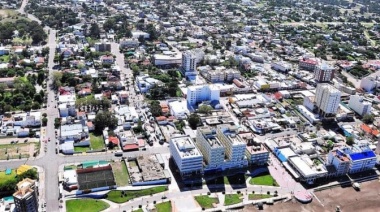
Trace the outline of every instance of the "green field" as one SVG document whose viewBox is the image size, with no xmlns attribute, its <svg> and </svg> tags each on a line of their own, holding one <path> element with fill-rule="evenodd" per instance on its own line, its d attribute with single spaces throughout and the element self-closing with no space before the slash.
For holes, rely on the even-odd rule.
<svg viewBox="0 0 380 212">
<path fill-rule="evenodd" d="M 123 203 L 128 201 L 132 199 L 140 197 L 154 194 L 166 191 L 168 187 L 166 186 L 157 186 L 159 187 L 155 187 L 147 189 L 140 190 L 126 191 L 122 191 L 125 192 L 124 196 L 120 190 L 113 190 L 108 193 L 106 199 L 116 203 Z"/>
<path fill-rule="evenodd" d="M 118 160 L 118 162 L 114 162 L 111 164 L 117 186 L 125 186 L 129 184 L 129 174 L 128 172 L 125 164 L 124 161 L 119 162 Z"/>
<path fill-rule="evenodd" d="M 90 150 L 90 148 L 88 147 L 74 147 L 74 151 L 77 152 L 85 152 Z"/>
<path fill-rule="evenodd" d="M 226 194 L 225 197 L 224 205 L 226 206 L 231 205 L 237 204 L 242 202 L 244 200 L 239 197 L 241 197 L 244 195 L 240 194 Z"/>
<path fill-rule="evenodd" d="M 155 205 L 157 212 L 171 212 L 172 210 L 171 202 L 169 201 L 170 202 L 166 202 L 160 203 Z"/>
<path fill-rule="evenodd" d="M 248 200 L 253 200 L 264 199 L 273 197 L 272 195 L 264 194 L 249 194 L 248 198 L 250 199 Z"/>
<path fill-rule="evenodd" d="M 6 175 L 5 172 L 5 171 L 0 172 L 0 183 L 7 181 L 11 179 L 17 178 L 16 177 L 16 172 L 13 168 L 12 171 L 10 175 Z"/>
<path fill-rule="evenodd" d="M 104 141 L 101 135 L 97 136 L 92 133 L 90 133 L 90 144 L 92 149 L 95 150 L 101 150 L 106 147 L 105 146 Z"/>
<path fill-rule="evenodd" d="M 134 212 L 143 212 L 143 210 L 141 209 L 137 209 L 137 210 L 132 211 Z"/>
<path fill-rule="evenodd" d="M 201 196 L 196 196 L 194 197 L 197 202 L 198 202 L 201 207 L 206 209 L 210 208 L 214 208 L 213 204 L 215 203 L 218 204 L 219 202 L 218 198 L 214 198 L 210 197 L 207 195 L 203 195 Z"/>
<path fill-rule="evenodd" d="M 252 185 L 260 185 L 275 186 L 279 186 L 277 182 L 273 178 L 270 174 L 265 174 L 267 175 L 256 176 L 258 177 L 252 177 L 249 182 Z"/>
<path fill-rule="evenodd" d="M 90 199 L 75 199 L 73 200 L 67 200 L 66 203 L 66 211 L 69 212 L 97 212 L 102 211 L 108 208 L 109 208 L 109 204 L 105 202 L 100 200 Z"/>
</svg>

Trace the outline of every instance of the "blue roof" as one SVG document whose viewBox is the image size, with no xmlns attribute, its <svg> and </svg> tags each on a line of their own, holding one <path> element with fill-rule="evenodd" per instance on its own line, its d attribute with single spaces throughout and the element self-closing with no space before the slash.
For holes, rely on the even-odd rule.
<svg viewBox="0 0 380 212">
<path fill-rule="evenodd" d="M 356 153 L 349 154 L 351 158 L 353 161 L 357 160 L 361 160 L 363 159 L 376 157 L 376 156 L 373 151 L 364 151 L 366 152 Z"/>
</svg>

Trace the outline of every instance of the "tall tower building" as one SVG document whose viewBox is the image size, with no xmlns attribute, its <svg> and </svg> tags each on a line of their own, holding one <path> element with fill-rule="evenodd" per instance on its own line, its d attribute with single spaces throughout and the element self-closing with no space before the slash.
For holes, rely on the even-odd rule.
<svg viewBox="0 0 380 212">
<path fill-rule="evenodd" d="M 183 53 L 182 58 L 182 66 L 184 70 L 185 74 L 187 72 L 194 72 L 196 70 L 196 66 L 197 60 L 196 56 L 193 52 L 189 51 L 187 51 Z"/>
<path fill-rule="evenodd" d="M 38 200 L 37 187 L 35 181 L 28 178 L 27 178 L 17 184 L 17 186 L 18 190 L 13 194 L 15 206 L 17 212 L 38 212 Z"/>
<path fill-rule="evenodd" d="M 335 115 L 337 112 L 340 103 L 341 93 L 341 92 L 332 86 L 328 84 L 323 84 L 323 83 L 317 85 L 316 94 L 316 105 L 318 109 L 323 116 L 328 116 Z"/>
<path fill-rule="evenodd" d="M 335 70 L 334 68 L 330 66 L 325 63 L 323 63 L 315 68 L 314 73 L 314 79 L 318 82 L 330 82 L 334 78 Z"/>
</svg>

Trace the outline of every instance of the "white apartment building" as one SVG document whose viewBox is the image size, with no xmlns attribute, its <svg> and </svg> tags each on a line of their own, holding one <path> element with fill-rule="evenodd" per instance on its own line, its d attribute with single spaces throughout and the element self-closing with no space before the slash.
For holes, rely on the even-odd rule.
<svg viewBox="0 0 380 212">
<path fill-rule="evenodd" d="M 182 66 L 184 70 L 185 74 L 187 72 L 194 72 L 196 70 L 196 66 L 197 60 L 196 55 L 191 51 L 187 51 L 182 54 Z"/>
<path fill-rule="evenodd" d="M 195 105 L 203 101 L 215 100 L 219 100 L 220 98 L 220 91 L 217 87 L 213 86 L 205 85 L 198 85 L 194 86 L 189 86 L 187 89 L 187 102 L 191 105 Z"/>
<path fill-rule="evenodd" d="M 37 187 L 35 181 L 28 178 L 27 178 L 16 184 L 18 185 L 17 186 L 17 190 L 13 195 L 15 206 L 15 211 L 22 212 L 38 212 L 39 205 L 38 202 Z"/>
<path fill-rule="evenodd" d="M 183 136 L 171 138 L 170 143 L 170 152 L 182 176 L 187 176 L 195 174 L 203 174 L 203 156 L 197 148 L 192 140 L 189 136 Z"/>
<path fill-rule="evenodd" d="M 315 102 L 316 100 L 316 105 L 320 112 L 324 115 L 335 115 L 337 112 L 340 103 L 341 93 L 340 91 L 335 88 L 331 85 L 322 83 L 317 85 L 316 95 Z"/>
<path fill-rule="evenodd" d="M 228 124 L 224 124 L 222 125 L 218 125 L 217 128 L 216 132 L 217 136 L 225 148 L 225 154 L 227 157 L 227 161 L 225 162 L 224 169 L 233 168 L 241 168 L 246 167 L 248 166 L 248 162 L 246 157 L 245 156 L 246 144 L 241 138 L 237 136 L 238 132 L 238 128 L 236 126 L 226 125 Z"/>
<path fill-rule="evenodd" d="M 371 112 L 371 108 L 372 104 L 370 102 L 366 101 L 365 101 L 363 96 L 355 95 L 351 95 L 350 98 L 348 106 L 358 114 L 361 116 L 365 116 L 363 115 L 368 114 Z"/>
<path fill-rule="evenodd" d="M 203 155 L 204 160 L 206 164 L 206 165 L 205 169 L 210 170 L 220 169 L 222 170 L 223 169 L 225 154 L 225 148 L 217 137 L 215 130 L 213 130 L 207 127 L 197 128 L 196 143 L 196 145 Z"/>
<path fill-rule="evenodd" d="M 377 88 L 380 87 L 380 81 L 377 77 L 367 76 L 369 77 L 362 78 L 360 84 L 360 88 L 361 88 L 367 92 L 372 91 L 372 90 Z"/>
<path fill-rule="evenodd" d="M 350 164 L 350 159 L 344 154 L 343 154 L 338 150 L 333 150 L 329 152 L 327 160 L 327 165 L 332 165 L 335 167 L 336 171 L 337 172 L 333 173 L 333 176 L 341 176 L 346 174 L 349 172 Z"/>
</svg>

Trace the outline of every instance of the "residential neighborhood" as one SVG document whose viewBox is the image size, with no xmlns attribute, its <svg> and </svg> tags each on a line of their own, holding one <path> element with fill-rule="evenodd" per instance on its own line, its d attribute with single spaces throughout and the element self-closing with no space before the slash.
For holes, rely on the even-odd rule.
<svg viewBox="0 0 380 212">
<path fill-rule="evenodd" d="M 0 211 L 253 211 L 257 210 L 280 211 L 327 211 L 372 211 L 380 206 L 374 198 L 379 188 L 380 138 L 380 27 L 380 2 L 359 0 L 325 1 L 302 0 L 180 1 L 97 1 L 6 0 L 1 3 L 0 17 Z M 366 195 L 369 201 L 355 202 Z M 333 192 L 343 194 L 340 200 Z"/>
</svg>

